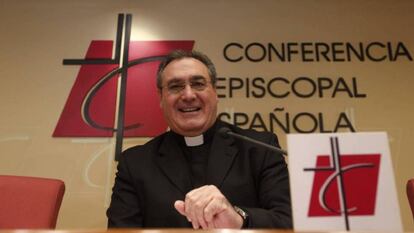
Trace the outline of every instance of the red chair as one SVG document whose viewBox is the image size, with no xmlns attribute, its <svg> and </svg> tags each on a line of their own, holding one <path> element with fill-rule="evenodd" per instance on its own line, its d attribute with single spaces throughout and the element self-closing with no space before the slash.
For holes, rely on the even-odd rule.
<svg viewBox="0 0 414 233">
<path fill-rule="evenodd" d="M 408 180 L 406 187 L 406 191 L 408 199 L 413 216 L 413 220 L 414 218 L 414 179 L 409 179 L 411 180 Z"/>
<path fill-rule="evenodd" d="M 54 229 L 56 225 L 59 210 L 65 190 L 65 186 L 63 181 L 55 179 L 15 176 L 10 176 L 0 175 L 0 229 Z"/>
</svg>

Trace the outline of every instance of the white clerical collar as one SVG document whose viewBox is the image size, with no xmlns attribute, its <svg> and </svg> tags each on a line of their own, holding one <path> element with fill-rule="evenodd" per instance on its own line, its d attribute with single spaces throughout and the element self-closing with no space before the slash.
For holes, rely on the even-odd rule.
<svg viewBox="0 0 414 233">
<path fill-rule="evenodd" d="M 204 142 L 204 137 L 202 133 L 201 135 L 192 137 L 184 137 L 186 145 L 190 147 L 198 146 L 203 144 Z"/>
</svg>

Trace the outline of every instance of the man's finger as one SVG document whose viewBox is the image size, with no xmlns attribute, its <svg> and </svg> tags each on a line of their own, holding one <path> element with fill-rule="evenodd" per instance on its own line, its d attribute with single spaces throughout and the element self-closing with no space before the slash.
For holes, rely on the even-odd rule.
<svg viewBox="0 0 414 233">
<path fill-rule="evenodd" d="M 198 225 L 197 221 L 192 221 L 193 230 L 194 229 L 199 229 L 199 225 Z"/>
<path fill-rule="evenodd" d="M 206 223 L 204 215 L 204 205 L 203 207 L 197 208 L 195 208 L 195 214 L 197 217 L 198 222 L 200 226 L 204 229 L 208 229 L 207 223 Z"/>
<path fill-rule="evenodd" d="M 207 226 L 209 230 L 214 229 L 215 229 L 214 220 L 214 218 L 211 222 L 207 222 Z"/>
<path fill-rule="evenodd" d="M 177 200 L 174 204 L 175 209 L 181 214 L 181 215 L 186 216 L 188 221 L 191 222 L 191 219 L 186 215 L 185 208 L 185 203 L 182 201 L 181 200 Z"/>
<path fill-rule="evenodd" d="M 174 206 L 177 211 L 182 215 L 186 216 L 185 213 L 185 206 L 183 201 L 179 200 L 177 200 L 176 202 L 175 200 Z"/>
<path fill-rule="evenodd" d="M 214 200 L 210 200 L 210 201 L 206 206 L 203 211 L 205 221 L 208 222 L 212 222 L 214 218 L 214 216 L 216 213 L 212 211 L 212 207 Z"/>
</svg>

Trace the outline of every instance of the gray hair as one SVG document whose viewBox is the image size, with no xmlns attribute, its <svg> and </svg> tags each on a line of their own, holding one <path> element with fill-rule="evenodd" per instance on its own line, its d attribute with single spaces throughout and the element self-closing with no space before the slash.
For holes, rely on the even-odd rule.
<svg viewBox="0 0 414 233">
<path fill-rule="evenodd" d="M 207 67 L 208 71 L 211 81 L 212 86 L 215 88 L 216 84 L 217 75 L 215 67 L 211 60 L 204 54 L 200 52 L 196 51 L 195 51 L 174 50 L 165 57 L 160 64 L 158 68 L 157 75 L 157 87 L 160 91 L 162 88 L 162 74 L 168 64 L 175 60 L 177 60 L 185 58 L 193 58 L 201 62 Z"/>
</svg>

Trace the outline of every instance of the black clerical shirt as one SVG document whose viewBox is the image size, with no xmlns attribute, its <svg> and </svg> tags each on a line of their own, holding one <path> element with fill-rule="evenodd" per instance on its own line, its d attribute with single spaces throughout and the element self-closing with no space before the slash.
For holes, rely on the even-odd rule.
<svg viewBox="0 0 414 233">
<path fill-rule="evenodd" d="M 198 188 L 202 186 L 206 185 L 206 178 L 208 159 L 210 153 L 210 149 L 212 144 L 213 137 L 215 133 L 217 124 L 214 124 L 210 129 L 203 133 L 204 140 L 203 144 L 195 146 L 190 146 L 186 145 L 185 141 L 183 136 L 174 133 L 174 134 L 187 161 L 190 173 L 190 177 L 192 184 L 193 188 Z"/>
</svg>

